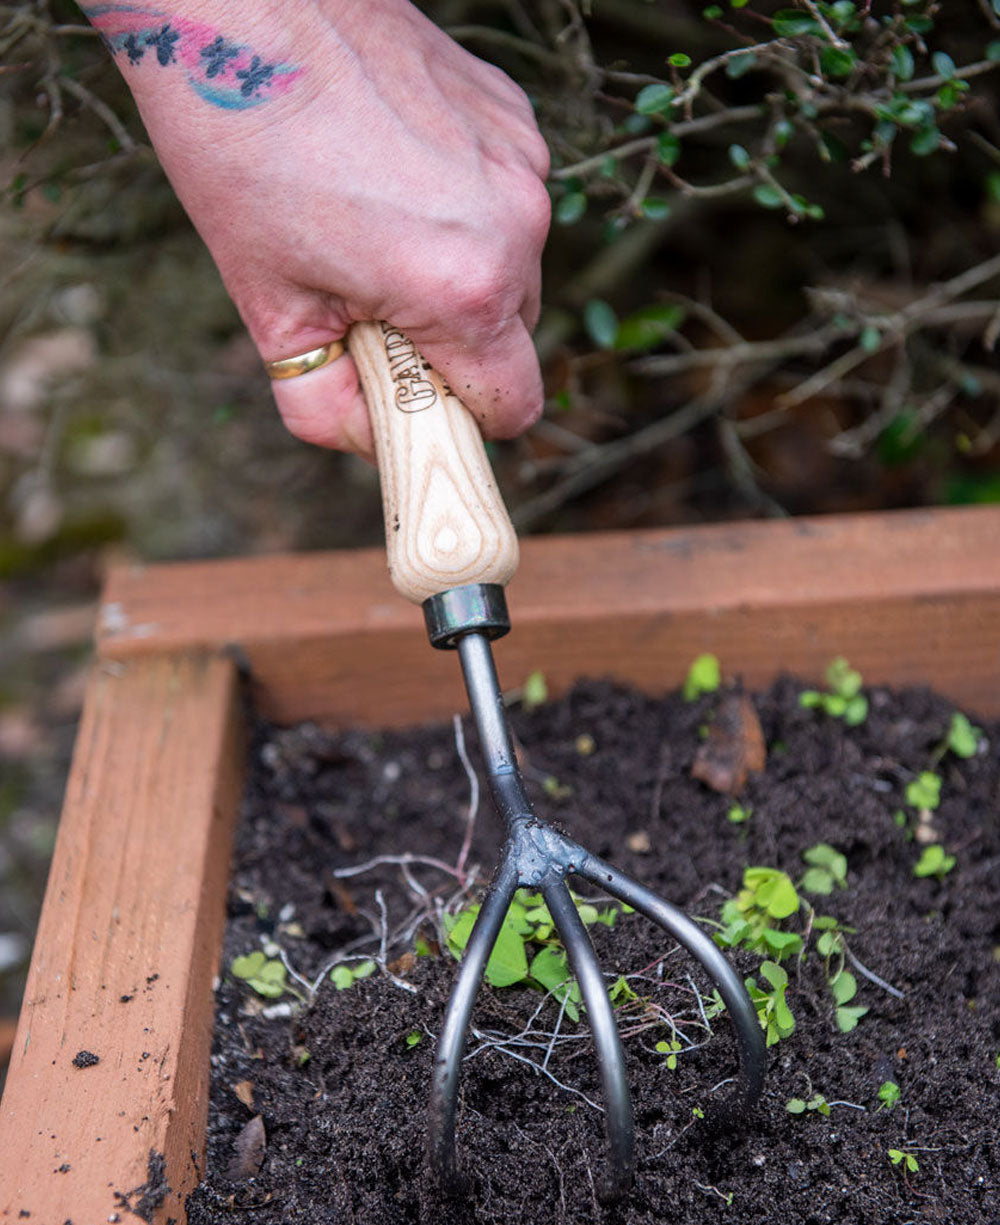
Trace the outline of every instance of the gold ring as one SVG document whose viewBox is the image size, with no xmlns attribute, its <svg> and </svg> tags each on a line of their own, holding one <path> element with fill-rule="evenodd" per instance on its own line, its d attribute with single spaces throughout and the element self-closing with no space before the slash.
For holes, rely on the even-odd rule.
<svg viewBox="0 0 1000 1225">
<path fill-rule="evenodd" d="M 272 380 L 281 380 L 297 377 L 323 367 L 338 359 L 346 351 L 342 341 L 332 341 L 327 344 L 299 355 L 264 363 L 266 371 Z"/>
</svg>

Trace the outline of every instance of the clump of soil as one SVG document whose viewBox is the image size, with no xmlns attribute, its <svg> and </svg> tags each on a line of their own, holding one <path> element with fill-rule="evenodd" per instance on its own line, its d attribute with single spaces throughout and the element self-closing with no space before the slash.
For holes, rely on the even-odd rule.
<svg viewBox="0 0 1000 1225">
<path fill-rule="evenodd" d="M 614 1210 L 599 1202 L 604 1148 L 599 1085 L 590 1039 L 531 987 L 483 988 L 464 1072 L 458 1144 L 468 1194 L 445 1203 L 428 1183 L 424 1158 L 425 1110 L 433 1046 L 456 967 L 431 916 L 459 892 L 457 877 L 433 866 L 385 864 L 350 877 L 333 873 L 377 856 L 423 855 L 454 866 L 465 831 L 470 789 L 451 725 L 400 733 L 326 735 L 312 728 L 258 730 L 232 882 L 224 964 L 273 941 L 308 983 L 343 951 L 384 959 L 390 967 L 339 991 L 326 975 L 308 1007 L 260 997 L 227 972 L 219 985 L 207 1173 L 188 1205 L 191 1225 L 237 1220 L 270 1223 L 616 1222 L 625 1225 L 733 1221 L 900 1225 L 922 1221 L 994 1225 L 1000 1214 L 995 1130 L 1000 1084 L 1000 830 L 1000 725 L 986 725 L 975 757 L 936 756 L 954 708 L 931 693 L 871 691 L 869 717 L 857 728 L 799 705 L 799 687 L 787 679 L 754 699 L 768 748 L 765 772 L 750 775 L 739 801 L 747 820 L 727 819 L 732 801 L 689 776 L 718 697 L 653 699 L 606 683 L 581 683 L 565 700 L 511 715 L 536 811 L 696 916 L 718 921 L 721 903 L 740 888 L 745 865 L 776 866 L 801 883 L 806 849 L 825 842 L 847 856 L 847 886 L 802 898 L 846 927 L 859 992 L 850 1003 L 869 1009 L 851 1033 L 840 1033 L 815 930 L 808 934 L 805 958 L 784 961 L 795 1031 L 771 1048 L 768 1080 L 760 1106 L 734 1130 L 712 1122 L 732 1089 L 736 1051 L 726 1020 L 703 1011 L 709 985 L 689 960 L 636 914 L 590 929 L 608 975 L 624 974 L 638 997 L 620 1012 L 636 1120 L 639 1168 L 634 1193 Z M 267 1144 L 259 1171 L 234 1179 L 234 1143 L 254 1117 L 261 1116 Z M 940 805 L 921 817 L 904 802 L 906 785 L 933 764 L 942 780 Z M 491 869 L 503 833 L 485 804 L 476 825 L 469 862 Z M 919 831 L 956 858 L 951 872 L 918 879 Z M 737 969 L 760 980 L 760 955 L 737 951 Z M 787 1111 L 790 1098 L 819 1105 L 819 1094 L 830 1110 Z M 887 1080 L 899 1086 L 898 1104 L 884 1104 L 878 1093 Z M 803 931 L 806 907 L 782 926 Z M 680 1040 L 676 1061 L 656 1045 Z"/>
</svg>

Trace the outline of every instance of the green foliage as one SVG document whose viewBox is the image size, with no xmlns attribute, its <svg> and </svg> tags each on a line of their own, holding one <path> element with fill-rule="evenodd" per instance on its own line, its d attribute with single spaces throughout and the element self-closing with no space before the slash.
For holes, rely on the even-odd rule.
<svg viewBox="0 0 1000 1225">
<path fill-rule="evenodd" d="M 641 997 L 632 989 L 624 975 L 620 975 L 609 989 L 609 997 L 614 1007 L 619 1007 L 625 1004 L 635 1002 Z"/>
<path fill-rule="evenodd" d="M 893 1149 L 888 1149 L 888 1156 L 893 1166 L 904 1166 L 906 1171 L 910 1173 L 917 1173 L 919 1170 L 919 1165 L 915 1156 L 911 1153 L 905 1150 Z"/>
<path fill-rule="evenodd" d="M 521 702 L 524 709 L 531 710 L 544 704 L 548 699 L 547 683 L 543 672 L 536 670 L 529 674 L 523 684 L 521 691 Z"/>
<path fill-rule="evenodd" d="M 578 1021 L 581 1004 L 581 990 L 572 975 L 565 950 L 556 932 L 552 918 L 541 894 L 519 889 L 511 903 L 486 966 L 484 977 L 491 986 L 499 988 L 523 984 L 550 992 L 572 1021 Z M 480 910 L 479 903 L 472 903 L 454 915 L 444 915 L 444 923 L 449 951 L 458 959 L 462 957 Z M 630 908 L 618 905 L 599 908 L 572 895 L 579 917 L 586 927 L 599 923 L 613 927 L 618 914 Z"/>
<path fill-rule="evenodd" d="M 734 824 L 742 824 L 749 820 L 752 813 L 752 807 L 734 803 L 728 809 L 726 813 L 726 817 L 728 821 Z"/>
<path fill-rule="evenodd" d="M 905 791 L 906 803 L 919 810 L 932 810 L 938 807 L 940 800 L 940 794 L 942 783 L 940 776 L 930 771 L 922 771 L 918 777 L 907 784 Z"/>
<path fill-rule="evenodd" d="M 896 1082 L 890 1080 L 883 1082 L 879 1089 L 878 1094 L 880 1105 L 878 1109 L 892 1110 L 899 1102 L 901 1098 L 901 1092 L 899 1086 Z"/>
<path fill-rule="evenodd" d="M 348 989 L 357 981 L 371 976 L 375 971 L 377 967 L 373 960 L 366 959 L 354 965 L 343 963 L 337 965 L 330 971 L 330 979 L 338 990 Z"/>
<path fill-rule="evenodd" d="M 703 694 L 716 692 L 721 684 L 721 671 L 718 658 L 710 652 L 698 655 L 691 665 L 684 683 L 682 692 L 685 700 L 691 701 Z"/>
<path fill-rule="evenodd" d="M 591 340 L 598 348 L 609 350 L 644 352 L 656 347 L 677 330 L 685 318 L 685 310 L 677 304 L 651 304 L 641 308 L 620 320 L 611 306 L 603 299 L 592 299 L 585 305 L 583 315 L 584 325 Z M 659 208 L 658 202 L 647 199 L 646 206 L 656 212 Z"/>
<path fill-rule="evenodd" d="M 614 347 L 619 325 L 615 312 L 608 303 L 600 299 L 591 299 L 584 308 L 584 324 L 591 339 L 598 348 L 609 349 Z"/>
<path fill-rule="evenodd" d="M 817 952 L 823 957 L 828 988 L 832 996 L 835 1007 L 834 1018 L 839 1031 L 846 1034 L 855 1029 L 859 1021 L 870 1010 L 867 1006 L 852 1004 L 858 989 L 856 977 L 846 967 L 846 947 L 845 934 L 853 929 L 844 928 L 833 916 L 813 915 L 812 928 L 819 932 L 816 943 Z"/>
<path fill-rule="evenodd" d="M 800 694 L 799 701 L 803 707 L 820 709 L 830 717 L 841 718 L 847 726 L 858 726 L 866 719 L 868 710 L 867 698 L 861 693 L 862 675 L 850 667 L 846 659 L 839 657 L 832 661 L 826 670 L 825 678 L 829 687 L 828 691 L 806 690 Z"/>
<path fill-rule="evenodd" d="M 286 971 L 284 964 L 279 960 L 269 960 L 263 951 L 257 950 L 246 955 L 235 957 L 230 966 L 230 971 L 235 977 L 244 981 L 258 994 L 266 998 L 278 998 L 287 990 Z"/>
<path fill-rule="evenodd" d="M 802 947 L 802 937 L 797 933 L 780 930 L 778 923 L 798 911 L 800 901 L 794 885 L 786 873 L 768 867 L 747 867 L 744 872 L 743 887 L 736 896 L 723 904 L 721 914 L 723 927 L 713 935 L 716 943 L 725 948 L 743 947 L 780 961 L 799 952 Z"/>
<path fill-rule="evenodd" d="M 636 113 L 642 115 L 662 115 L 672 107 L 675 95 L 674 88 L 664 83 L 653 83 L 643 87 L 636 97 L 634 105 Z"/>
<path fill-rule="evenodd" d="M 846 888 L 847 861 L 844 855 L 828 844 L 819 843 L 803 852 L 803 858 L 810 866 L 799 883 L 799 888 L 805 892 L 826 895 L 831 894 L 835 887 Z"/>
<path fill-rule="evenodd" d="M 973 726 L 968 718 L 960 712 L 956 711 L 952 715 L 948 730 L 944 742 L 945 748 L 961 758 L 968 759 L 976 755 L 983 734 L 982 729 Z"/>
<path fill-rule="evenodd" d="M 759 973 L 765 985 L 759 985 L 756 978 L 750 977 L 745 980 L 747 991 L 757 1011 L 761 1025 L 765 1032 L 766 1045 L 770 1047 L 794 1032 L 795 1022 L 786 999 L 788 980 L 787 973 L 774 961 L 763 961 Z"/>
<path fill-rule="evenodd" d="M 825 1117 L 830 1116 L 830 1105 L 824 1095 L 817 1092 L 807 1100 L 799 1098 L 792 1098 L 787 1101 L 785 1107 L 789 1113 L 797 1115 L 813 1112 Z"/>
<path fill-rule="evenodd" d="M 919 859 L 912 869 L 915 877 L 922 878 L 934 876 L 940 881 L 953 869 L 956 863 L 955 857 L 946 853 L 940 844 L 932 844 L 924 848 Z"/>
<path fill-rule="evenodd" d="M 858 988 L 855 976 L 848 970 L 841 968 L 834 978 L 827 981 L 835 1002 L 835 1020 L 838 1030 L 842 1033 L 849 1033 L 856 1027 L 859 1021 L 869 1010 L 867 1006 L 852 1005 L 850 1001 L 855 997 Z"/>
<path fill-rule="evenodd" d="M 553 212 L 553 218 L 556 223 L 565 226 L 570 226 L 580 221 L 586 212 L 588 200 L 585 193 L 577 190 L 568 192 L 562 195 L 556 203 Z"/>
<path fill-rule="evenodd" d="M 666 1055 L 665 1065 L 670 1070 L 675 1070 L 677 1066 L 677 1055 L 682 1049 L 682 1045 L 680 1041 L 675 1038 L 658 1041 L 655 1045 L 656 1051 Z"/>
</svg>

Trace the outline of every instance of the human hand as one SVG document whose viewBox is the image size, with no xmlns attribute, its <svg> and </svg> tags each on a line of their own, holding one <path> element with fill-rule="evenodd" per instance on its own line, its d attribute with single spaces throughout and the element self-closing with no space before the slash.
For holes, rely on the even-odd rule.
<svg viewBox="0 0 1000 1225">
<path fill-rule="evenodd" d="M 264 360 L 291 357 L 344 336 L 354 320 L 384 319 L 405 331 L 473 412 L 487 437 L 513 436 L 535 420 L 542 407 L 541 379 L 530 335 L 539 312 L 540 256 L 548 227 L 547 152 L 525 95 L 506 75 L 463 50 L 405 0 L 320 0 L 292 6 L 273 0 L 247 8 L 218 0 L 173 0 L 166 5 L 118 4 L 88 14 L 109 42 L 132 90 L 166 172 L 209 248 Z M 347 354 L 325 367 L 272 385 L 287 428 L 305 441 L 371 454 L 372 436 L 353 363 Z"/>
</svg>

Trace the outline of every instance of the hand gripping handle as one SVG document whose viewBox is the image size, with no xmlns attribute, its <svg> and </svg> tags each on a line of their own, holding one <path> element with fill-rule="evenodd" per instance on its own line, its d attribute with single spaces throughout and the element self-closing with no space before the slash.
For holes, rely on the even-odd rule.
<svg viewBox="0 0 1000 1225">
<path fill-rule="evenodd" d="M 500 495 L 474 418 L 401 331 L 385 323 L 361 322 L 352 326 L 349 343 L 371 418 L 382 491 L 389 573 L 395 588 L 406 598 L 419 605 L 433 595 L 470 584 L 507 584 L 518 564 L 518 540 Z"/>
</svg>

